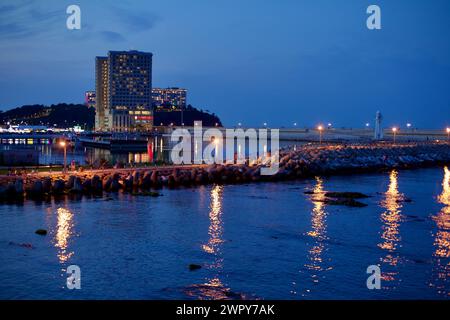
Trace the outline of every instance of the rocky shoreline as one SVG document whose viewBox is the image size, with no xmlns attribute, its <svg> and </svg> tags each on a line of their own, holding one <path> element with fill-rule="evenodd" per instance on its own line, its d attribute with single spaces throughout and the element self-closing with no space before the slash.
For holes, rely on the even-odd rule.
<svg viewBox="0 0 450 320">
<path fill-rule="evenodd" d="M 159 196 L 158 189 L 165 188 L 191 187 L 199 185 L 245 183 L 265 181 L 279 181 L 306 178 L 318 175 L 324 175 L 371 172 L 390 169 L 414 168 L 444 164 L 450 164 L 450 143 L 435 143 L 419 144 L 413 143 L 400 145 L 384 144 L 366 144 L 325 146 L 313 145 L 306 145 L 301 147 L 284 149 L 280 151 L 280 168 L 277 174 L 272 176 L 264 176 L 260 174 L 261 164 L 247 165 L 222 165 L 177 167 L 172 169 L 168 168 L 154 168 L 117 170 L 93 173 L 88 171 L 82 172 L 44 176 L 36 174 L 31 174 L 24 176 L 6 176 L 0 177 L 0 201 L 22 198 L 40 198 L 54 195 L 75 194 L 101 195 L 105 192 L 116 192 L 123 191 L 138 196 Z"/>
</svg>

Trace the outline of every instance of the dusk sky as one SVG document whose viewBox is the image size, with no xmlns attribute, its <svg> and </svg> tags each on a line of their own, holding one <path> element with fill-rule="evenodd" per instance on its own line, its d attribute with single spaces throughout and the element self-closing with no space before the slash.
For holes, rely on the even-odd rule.
<svg viewBox="0 0 450 320">
<path fill-rule="evenodd" d="M 109 50 L 139 50 L 153 53 L 153 87 L 175 86 L 188 88 L 188 104 L 217 113 L 225 125 L 233 126 L 239 123 L 256 126 L 268 121 L 269 126 L 291 126 L 294 121 L 300 126 L 312 126 L 320 122 L 343 126 L 360 127 L 374 119 L 377 109 L 384 114 L 385 124 L 404 126 L 408 121 L 418 127 L 442 128 L 450 124 L 450 0 L 397 0 L 393 1 L 337 0 L 292 1 L 230 0 L 225 1 L 195 0 L 124 1 L 0 0 L 0 111 L 27 104 L 82 103 L 85 91 L 94 88 L 94 56 L 105 56 Z M 371 4 L 380 5 L 382 14 L 382 30 L 368 30 L 366 26 L 366 8 Z M 66 25 L 66 9 L 71 3 L 81 6 L 81 30 L 67 30 Z"/>
</svg>

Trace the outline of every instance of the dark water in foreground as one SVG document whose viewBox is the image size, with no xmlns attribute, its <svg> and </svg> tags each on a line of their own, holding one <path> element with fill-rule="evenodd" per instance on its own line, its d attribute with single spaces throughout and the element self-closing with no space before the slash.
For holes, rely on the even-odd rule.
<svg viewBox="0 0 450 320">
<path fill-rule="evenodd" d="M 115 200 L 95 199 L 65 200 L 42 203 L 27 202 L 22 205 L 0 205 L 0 299 L 77 299 L 81 298 L 104 299 L 215 299 L 239 297 L 269 299 L 449 299 L 450 288 L 450 171 L 442 168 L 354 176 L 321 178 L 295 182 L 203 187 L 195 189 L 163 190 L 164 196 L 159 198 L 134 197 L 127 195 L 111 195 Z M 319 201 L 322 195 L 310 196 L 302 192 L 309 190 L 360 191 L 371 195 L 365 208 L 350 208 L 325 205 Z M 368 290 L 366 286 L 366 267 L 377 264 L 382 268 L 382 290 Z M 73 263 L 81 267 L 81 290 L 67 290 L 65 269 Z M 37 228 L 48 228 L 49 234 L 44 237 L 33 234 Z M 192 263 L 203 265 L 202 269 L 190 272 L 187 266 Z M 32 243 L 33 249 L 19 245 Z M 401 201 L 405 197 L 411 198 L 412 202 Z"/>
</svg>

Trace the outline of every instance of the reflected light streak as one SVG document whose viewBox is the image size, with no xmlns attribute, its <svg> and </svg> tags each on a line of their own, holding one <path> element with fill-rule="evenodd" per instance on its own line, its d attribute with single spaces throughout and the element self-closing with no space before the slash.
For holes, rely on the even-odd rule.
<svg viewBox="0 0 450 320">
<path fill-rule="evenodd" d="M 399 258 L 396 252 L 401 240 L 399 229 L 402 218 L 401 212 L 404 195 L 398 191 L 398 173 L 396 170 L 392 170 L 390 174 L 388 190 L 385 192 L 383 201 L 381 202 L 381 206 L 387 210 L 381 214 L 380 218 L 383 224 L 381 238 L 382 242 L 378 244 L 378 247 L 388 252 L 385 257 L 381 258 L 381 262 L 393 267 L 397 266 L 399 262 Z M 382 268 L 382 281 L 394 281 L 398 273 L 397 271 L 388 271 Z"/>
<path fill-rule="evenodd" d="M 205 283 L 191 286 L 187 291 L 187 295 L 195 297 L 201 300 L 220 300 L 229 299 L 232 295 L 230 289 L 226 287 L 221 281 L 219 277 L 223 267 L 223 259 L 220 254 L 220 247 L 223 242 L 222 201 L 223 187 L 218 185 L 217 185 L 212 188 L 210 195 L 211 199 L 209 217 L 210 223 L 208 231 L 209 237 L 208 243 L 202 246 L 203 251 L 214 256 L 214 260 L 208 267 L 216 273 L 212 278 L 207 278 Z"/>
<path fill-rule="evenodd" d="M 450 296 L 450 287 L 446 280 L 450 278 L 450 171 L 447 166 L 444 169 L 444 178 L 442 184 L 442 193 L 437 197 L 438 202 L 444 206 L 438 214 L 433 218 L 436 223 L 438 229 L 435 236 L 434 245 L 436 248 L 434 254 L 434 264 L 433 269 L 434 282 L 430 285 L 436 287 L 439 294 Z"/>
<path fill-rule="evenodd" d="M 205 245 L 203 245 L 203 250 L 208 253 L 212 254 L 216 254 L 219 249 L 219 245 L 223 242 L 222 237 L 222 222 L 221 218 L 222 212 L 222 203 L 221 205 L 222 198 L 222 194 L 223 186 L 215 186 L 211 191 L 211 200 L 209 217 L 210 221 L 209 231 L 208 232 L 210 237 L 208 243 Z"/>
<path fill-rule="evenodd" d="M 331 270 L 333 267 L 324 268 L 323 263 L 323 253 L 326 249 L 324 241 L 328 239 L 327 234 L 327 228 L 326 221 L 327 213 L 325 210 L 325 206 L 324 202 L 325 198 L 325 192 L 323 188 L 323 182 L 321 178 L 317 177 L 313 196 L 311 200 L 314 206 L 311 215 L 311 230 L 306 234 L 316 241 L 308 253 L 309 263 L 305 264 L 305 267 L 310 270 L 317 271 Z M 318 274 L 312 274 L 313 282 L 318 283 Z"/>
<path fill-rule="evenodd" d="M 443 189 L 442 193 L 438 197 L 438 202 L 444 205 L 441 211 L 434 219 L 436 223 L 439 230 L 436 235 L 435 244 L 437 246 L 435 254 L 436 257 L 446 258 L 450 258 L 450 171 L 446 166 L 444 169 L 444 179 L 442 185 Z"/>
<path fill-rule="evenodd" d="M 381 237 L 384 241 L 378 245 L 381 248 L 390 252 L 394 252 L 399 244 L 401 240 L 399 232 L 399 228 L 401 220 L 401 210 L 402 206 L 401 202 L 404 198 L 404 195 L 399 192 L 398 187 L 398 173 L 394 169 L 390 174 L 390 182 L 389 187 L 385 195 L 385 199 L 381 202 L 381 206 L 386 209 L 381 215 L 381 219 L 383 223 L 382 229 L 383 231 Z M 393 259 L 393 265 L 397 264 Z"/>
<path fill-rule="evenodd" d="M 57 224 L 56 241 L 55 246 L 59 249 L 58 256 L 60 263 L 64 263 L 68 261 L 72 257 L 74 253 L 73 251 L 68 251 L 68 247 L 70 238 L 73 234 L 73 214 L 68 210 L 64 208 L 57 208 Z"/>
</svg>

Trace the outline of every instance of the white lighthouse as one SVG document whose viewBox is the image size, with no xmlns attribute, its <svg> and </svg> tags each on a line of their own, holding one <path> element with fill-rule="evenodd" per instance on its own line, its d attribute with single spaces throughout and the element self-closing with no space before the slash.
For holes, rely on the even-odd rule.
<svg viewBox="0 0 450 320">
<path fill-rule="evenodd" d="M 375 120 L 375 124 L 374 139 L 377 140 L 381 140 L 383 139 L 383 135 L 382 120 L 383 118 L 380 112 L 381 111 L 377 111 Z"/>
</svg>

